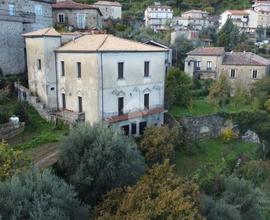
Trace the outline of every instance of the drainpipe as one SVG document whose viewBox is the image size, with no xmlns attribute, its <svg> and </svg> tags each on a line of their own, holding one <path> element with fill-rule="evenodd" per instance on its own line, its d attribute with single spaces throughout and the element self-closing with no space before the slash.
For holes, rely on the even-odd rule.
<svg viewBox="0 0 270 220">
<path fill-rule="evenodd" d="M 103 77 L 104 79 L 103 73 L 104 75 L 103 70 L 103 52 L 101 52 L 101 88 L 102 86 L 101 90 L 102 88 L 101 94 L 102 92 L 101 96 L 102 94 L 102 104 L 101 102 L 102 106 L 102 121 L 104 117 L 104 98 L 103 94 L 104 96 L 104 91 L 103 86 L 104 88 L 103 81 Z"/>
<path fill-rule="evenodd" d="M 56 97 L 57 111 L 59 110 L 59 97 L 58 94 L 59 96 L 58 91 L 58 78 L 57 63 L 57 53 L 58 52 L 54 51 L 55 55 L 55 66 L 56 80 Z"/>
</svg>

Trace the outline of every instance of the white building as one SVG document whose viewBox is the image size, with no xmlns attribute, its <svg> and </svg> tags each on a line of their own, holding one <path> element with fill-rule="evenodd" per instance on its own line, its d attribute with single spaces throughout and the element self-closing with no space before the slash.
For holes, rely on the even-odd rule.
<svg viewBox="0 0 270 220">
<path fill-rule="evenodd" d="M 202 30 L 203 28 L 207 28 L 210 26 L 214 26 L 215 24 L 215 20 L 213 16 L 210 16 L 208 12 L 199 10 L 192 10 L 185 12 L 179 17 L 174 17 L 173 20 L 172 25 L 175 30 Z"/>
<path fill-rule="evenodd" d="M 220 29 L 222 28 L 229 18 L 230 19 L 234 24 L 235 25 L 241 29 L 247 29 L 249 26 L 249 10 L 227 10 L 221 14 L 220 21 Z"/>
<path fill-rule="evenodd" d="M 145 22 L 145 26 L 150 28 L 156 31 L 168 30 L 171 24 L 173 16 L 173 11 L 171 7 L 169 6 L 161 5 L 157 3 L 156 4 L 152 6 L 148 6 L 148 7 L 145 11 L 144 18 Z"/>
<path fill-rule="evenodd" d="M 266 28 L 270 26 L 270 1 L 263 1 L 255 0 L 253 5 L 251 9 L 245 10 L 228 10 L 221 14 L 220 21 L 220 29 L 225 24 L 228 19 L 231 19 L 233 23 L 237 26 L 242 30 L 246 32 L 255 32 L 258 27 Z"/>
<path fill-rule="evenodd" d="M 113 1 L 98 1 L 93 4 L 93 6 L 94 6 L 100 9 L 100 10 L 102 14 L 104 19 L 109 19 L 107 18 L 116 19 L 121 19 L 122 17 L 122 6 L 119 2 Z"/>
<path fill-rule="evenodd" d="M 42 102 L 50 109 L 59 111 L 61 115 L 69 114 L 78 115 L 78 118 L 83 115 L 86 121 L 93 123 L 103 120 L 115 126 L 119 126 L 123 128 L 127 134 L 137 135 L 141 134 L 146 126 L 155 125 L 161 125 L 163 122 L 164 108 L 164 89 L 165 75 L 168 62 L 168 56 L 169 50 L 164 48 L 140 43 L 103 34 L 93 35 L 85 35 L 74 39 L 67 43 L 62 44 L 61 35 L 53 29 L 48 29 L 26 34 L 27 58 L 29 85 L 31 92 L 36 93 Z"/>
</svg>

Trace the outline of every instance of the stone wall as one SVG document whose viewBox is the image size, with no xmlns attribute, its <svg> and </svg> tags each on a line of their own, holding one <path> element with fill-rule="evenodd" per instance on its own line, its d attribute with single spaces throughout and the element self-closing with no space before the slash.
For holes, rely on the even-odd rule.
<svg viewBox="0 0 270 220">
<path fill-rule="evenodd" d="M 233 123 L 229 120 L 224 119 L 224 118 L 217 114 L 213 115 L 194 117 L 188 117 L 180 119 L 180 123 L 183 127 L 186 134 L 187 139 L 193 141 L 194 141 L 207 138 L 214 138 L 219 137 L 224 129 L 225 128 L 232 128 L 234 127 Z"/>
<path fill-rule="evenodd" d="M 6 124 L 1 124 L 0 127 L 0 140 L 5 139 L 7 140 L 8 139 L 12 138 L 16 136 L 24 131 L 25 123 L 14 124 L 12 123 L 4 123 Z"/>
<path fill-rule="evenodd" d="M 19 22 L 15 22 L 3 21 L 0 20 L 0 71 L 1 73 L 1 70 L 4 75 L 9 74 L 21 73 L 25 72 L 25 68 L 24 41 L 23 37 L 21 35 L 23 31 L 23 24 Z"/>
</svg>

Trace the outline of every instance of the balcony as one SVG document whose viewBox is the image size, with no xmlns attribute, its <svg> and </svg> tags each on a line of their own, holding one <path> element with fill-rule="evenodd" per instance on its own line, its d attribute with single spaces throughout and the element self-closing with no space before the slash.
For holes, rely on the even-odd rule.
<svg viewBox="0 0 270 220">
<path fill-rule="evenodd" d="M 0 20 L 7 21 L 19 22 L 26 23 L 34 23 L 36 18 L 35 13 L 29 13 L 21 11 L 14 11 L 16 10 L 10 11 L 11 10 L 0 9 Z"/>
<path fill-rule="evenodd" d="M 81 113 L 68 110 L 64 110 L 56 113 L 56 117 L 61 120 L 69 123 L 84 122 L 85 120 L 85 114 L 86 113 L 82 112 Z"/>
<path fill-rule="evenodd" d="M 217 70 L 212 68 L 203 69 L 196 67 L 194 73 L 194 77 L 197 79 L 216 79 L 217 74 Z"/>
<path fill-rule="evenodd" d="M 104 113 L 104 120 L 109 123 L 115 123 L 123 121 L 126 121 L 132 119 L 143 117 L 147 116 L 161 113 L 165 112 L 165 109 L 161 106 L 157 106 L 153 107 L 153 105 L 151 109 L 138 110 L 136 111 L 131 111 L 127 113 L 121 114 L 123 115 L 118 115 L 117 111 L 116 113 L 107 114 L 109 113 Z"/>
</svg>

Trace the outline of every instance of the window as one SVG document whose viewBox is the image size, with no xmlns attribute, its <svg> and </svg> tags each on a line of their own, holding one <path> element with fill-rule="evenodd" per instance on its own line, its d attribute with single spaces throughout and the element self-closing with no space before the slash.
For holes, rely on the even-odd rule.
<svg viewBox="0 0 270 220">
<path fill-rule="evenodd" d="M 118 79 L 123 79 L 124 77 L 124 63 L 123 62 L 119 62 L 118 65 Z"/>
<path fill-rule="evenodd" d="M 236 74 L 236 70 L 235 69 L 231 69 L 231 78 L 235 78 Z"/>
<path fill-rule="evenodd" d="M 66 98 L 64 93 L 62 93 L 62 106 L 63 110 L 66 109 Z"/>
<path fill-rule="evenodd" d="M 58 17 L 58 22 L 60 23 L 64 23 L 64 14 L 59 14 Z"/>
<path fill-rule="evenodd" d="M 36 16 L 43 16 L 43 10 L 42 5 L 35 5 L 34 8 Z"/>
<path fill-rule="evenodd" d="M 196 64 L 196 69 L 199 70 L 200 70 L 201 66 L 201 61 L 197 61 Z"/>
<path fill-rule="evenodd" d="M 79 62 L 77 62 L 77 77 L 80 78 L 81 78 L 81 63 Z"/>
<path fill-rule="evenodd" d="M 79 113 L 83 112 L 83 108 L 82 97 L 79 96 L 78 99 L 78 109 Z"/>
<path fill-rule="evenodd" d="M 129 125 L 125 125 L 120 128 L 124 131 L 124 133 L 127 137 L 129 135 L 129 131 L 130 127 Z"/>
<path fill-rule="evenodd" d="M 147 61 L 145 62 L 144 63 L 144 77 L 149 77 L 149 69 L 150 63 L 151 62 Z"/>
<path fill-rule="evenodd" d="M 61 61 L 61 75 L 64 76 L 65 76 L 65 68 L 64 61 Z"/>
<path fill-rule="evenodd" d="M 147 122 L 140 122 L 139 125 L 139 134 L 142 135 L 143 135 L 144 131 L 147 126 Z"/>
<path fill-rule="evenodd" d="M 124 106 L 124 97 L 119 97 L 118 100 L 118 115 L 123 115 L 124 111 L 123 112 L 124 108 L 123 110 Z"/>
<path fill-rule="evenodd" d="M 9 15 L 14 16 L 15 14 L 15 5 L 14 4 L 10 4 L 9 3 L 8 8 Z"/>
<path fill-rule="evenodd" d="M 41 59 L 38 59 L 38 70 L 41 70 L 42 66 L 41 68 Z"/>
<path fill-rule="evenodd" d="M 207 61 L 207 70 L 212 70 L 212 61 Z"/>
<path fill-rule="evenodd" d="M 257 79 L 258 75 L 258 71 L 257 70 L 253 70 L 252 73 L 252 77 L 253 79 Z"/>
<path fill-rule="evenodd" d="M 136 123 L 132 123 L 131 126 L 131 133 L 132 135 L 136 135 L 137 133 L 137 124 Z"/>
<path fill-rule="evenodd" d="M 149 109 L 149 94 L 144 94 L 144 107 L 147 109 Z"/>
</svg>

